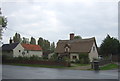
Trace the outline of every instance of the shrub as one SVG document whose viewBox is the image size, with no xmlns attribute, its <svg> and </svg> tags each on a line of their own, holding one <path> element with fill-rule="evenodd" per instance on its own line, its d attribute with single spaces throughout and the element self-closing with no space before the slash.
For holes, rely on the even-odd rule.
<svg viewBox="0 0 120 81">
<path fill-rule="evenodd" d="M 30 60 L 39 60 L 41 59 L 37 56 L 34 55 L 30 57 L 29 56 Z"/>
<path fill-rule="evenodd" d="M 70 61 L 69 57 L 66 56 L 62 58 L 62 61 L 70 62 Z"/>
<path fill-rule="evenodd" d="M 79 60 L 81 64 L 88 64 L 89 62 L 88 53 L 80 53 L 79 56 Z"/>
<path fill-rule="evenodd" d="M 2 55 L 2 60 L 5 61 L 13 59 L 12 57 L 6 55 Z"/>
<path fill-rule="evenodd" d="M 76 59 L 75 62 L 76 63 L 80 63 L 80 60 Z"/>
</svg>

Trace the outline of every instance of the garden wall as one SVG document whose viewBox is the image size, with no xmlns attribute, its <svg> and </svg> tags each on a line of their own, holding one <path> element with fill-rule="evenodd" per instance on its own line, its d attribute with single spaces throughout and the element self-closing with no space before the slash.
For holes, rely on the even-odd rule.
<svg viewBox="0 0 120 81">
<path fill-rule="evenodd" d="M 105 65 L 111 63 L 111 60 L 103 60 L 99 61 L 99 66 Z"/>
<path fill-rule="evenodd" d="M 57 66 L 64 66 L 69 67 L 70 65 L 70 63 L 69 62 L 65 62 L 53 61 L 48 60 L 50 61 L 45 61 L 31 60 L 5 60 L 7 61 L 3 61 L 3 63 L 12 63 L 25 64 L 37 64 L 44 65 Z"/>
</svg>

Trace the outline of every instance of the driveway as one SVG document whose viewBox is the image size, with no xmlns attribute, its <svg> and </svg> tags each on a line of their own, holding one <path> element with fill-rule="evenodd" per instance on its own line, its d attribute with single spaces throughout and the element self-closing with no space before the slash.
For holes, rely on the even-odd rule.
<svg viewBox="0 0 120 81">
<path fill-rule="evenodd" d="M 3 65 L 2 68 L 2 78 L 5 79 L 118 79 L 118 72 L 117 70 L 101 71 L 97 72 L 93 71 L 89 71 L 75 70 L 60 69 L 46 68 L 34 67 L 18 66 L 7 65 Z"/>
</svg>

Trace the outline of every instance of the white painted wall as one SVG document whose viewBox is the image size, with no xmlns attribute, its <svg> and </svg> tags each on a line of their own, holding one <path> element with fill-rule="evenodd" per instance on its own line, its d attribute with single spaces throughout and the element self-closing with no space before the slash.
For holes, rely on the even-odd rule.
<svg viewBox="0 0 120 81">
<path fill-rule="evenodd" d="M 24 49 L 20 43 L 13 49 L 13 57 L 23 56 L 22 53 L 24 50 Z M 20 53 L 19 51 L 20 49 Z"/>
<path fill-rule="evenodd" d="M 40 57 L 42 57 L 43 54 L 42 51 L 30 51 L 29 49 L 27 53 L 27 50 L 24 49 L 21 44 L 18 44 L 13 50 L 13 57 L 17 57 L 21 56 L 24 57 L 22 56 L 29 57 L 30 57 L 34 55 Z M 22 54 L 24 51 L 25 54 L 24 55 Z M 20 49 L 20 53 L 19 51 Z"/>
<path fill-rule="evenodd" d="M 43 56 L 42 51 L 29 51 L 27 54 L 30 56 L 36 55 L 34 56 L 42 57 Z"/>
<path fill-rule="evenodd" d="M 97 48 L 95 44 L 94 42 L 93 45 L 89 54 L 89 58 L 91 63 L 94 58 L 98 59 L 98 53 Z M 95 50 L 93 50 L 93 47 L 95 47 Z"/>
<path fill-rule="evenodd" d="M 75 53 L 71 53 L 70 56 L 70 61 L 75 61 L 77 58 L 79 61 L 79 54 Z M 78 57 L 75 59 L 73 59 L 73 55 L 74 56 Z"/>
</svg>

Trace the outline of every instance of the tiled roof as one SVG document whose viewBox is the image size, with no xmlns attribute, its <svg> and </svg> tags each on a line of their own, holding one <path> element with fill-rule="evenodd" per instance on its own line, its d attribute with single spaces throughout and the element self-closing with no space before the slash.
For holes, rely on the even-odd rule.
<svg viewBox="0 0 120 81">
<path fill-rule="evenodd" d="M 8 50 L 9 51 L 14 49 L 19 43 L 13 43 L 9 44 L 5 44 L 2 46 L 2 50 L 5 50 L 3 51 Z"/>
<path fill-rule="evenodd" d="M 70 48 L 70 52 L 78 52 L 76 53 L 85 52 L 90 52 L 92 46 L 95 41 L 95 45 L 96 44 L 94 36 L 93 38 L 85 39 L 81 39 L 67 40 L 59 40 L 57 44 L 57 46 L 55 52 L 58 53 L 64 53 L 65 52 L 65 48 L 63 48 L 67 45 L 65 44 L 69 44 Z"/>
<path fill-rule="evenodd" d="M 21 44 L 23 47 L 24 48 L 27 50 L 32 50 L 39 51 L 43 49 L 38 45 L 26 44 Z"/>
</svg>

